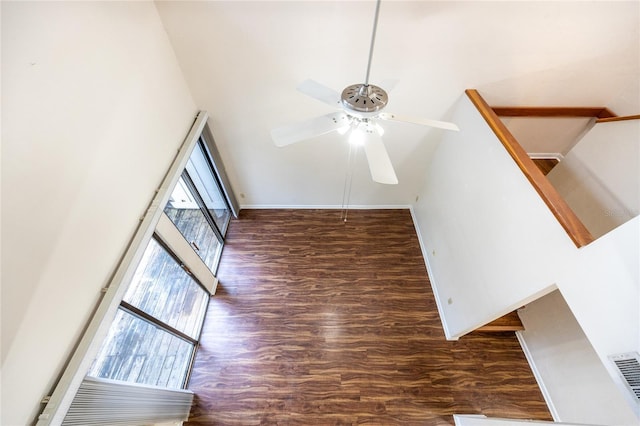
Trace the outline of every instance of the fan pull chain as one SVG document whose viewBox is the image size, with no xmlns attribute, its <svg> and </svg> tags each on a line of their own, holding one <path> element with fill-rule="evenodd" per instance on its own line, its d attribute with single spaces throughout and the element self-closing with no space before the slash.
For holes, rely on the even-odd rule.
<svg viewBox="0 0 640 426">
<path fill-rule="evenodd" d="M 353 174 L 355 167 L 355 161 L 358 148 L 356 144 L 349 143 L 349 150 L 348 163 L 343 191 L 342 207 L 342 211 L 341 218 L 343 222 L 347 222 L 348 211 L 353 178 Z"/>
</svg>

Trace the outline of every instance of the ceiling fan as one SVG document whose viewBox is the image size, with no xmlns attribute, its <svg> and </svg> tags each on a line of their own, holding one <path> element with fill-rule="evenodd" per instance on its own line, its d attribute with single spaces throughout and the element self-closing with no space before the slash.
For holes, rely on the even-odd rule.
<svg viewBox="0 0 640 426">
<path fill-rule="evenodd" d="M 363 145 L 372 178 L 376 182 L 386 184 L 397 184 L 398 182 L 394 169 L 382 140 L 383 130 L 377 120 L 393 120 L 449 130 L 460 130 L 454 123 L 399 115 L 382 111 L 388 103 L 388 96 L 384 89 L 369 83 L 369 77 L 381 0 L 377 0 L 365 80 L 364 84 L 354 84 L 345 88 L 341 94 L 313 80 L 306 80 L 297 87 L 298 91 L 340 110 L 301 122 L 272 129 L 271 136 L 276 146 L 281 147 L 336 131 L 342 134 L 350 131 L 349 142 L 353 145 Z"/>
</svg>

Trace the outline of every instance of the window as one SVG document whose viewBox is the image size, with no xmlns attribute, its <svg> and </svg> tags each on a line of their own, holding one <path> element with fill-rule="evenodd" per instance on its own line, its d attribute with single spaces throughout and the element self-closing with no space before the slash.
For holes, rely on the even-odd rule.
<svg viewBox="0 0 640 426">
<path fill-rule="evenodd" d="M 185 384 L 203 321 L 209 297 L 207 293 L 166 250 L 157 240 L 152 239 L 147 248 L 99 353 L 88 374 L 94 377 L 172 388 L 182 388 Z"/>
<path fill-rule="evenodd" d="M 228 224 L 231 216 L 229 207 L 223 194 L 221 189 L 221 185 L 215 177 L 215 173 L 212 173 L 213 168 L 208 156 L 205 144 L 200 140 L 189 159 L 186 169 L 194 184 L 202 198 L 205 206 L 215 223 L 221 235 L 225 235 Z"/>
<path fill-rule="evenodd" d="M 200 206 L 196 198 L 193 184 L 189 178 L 188 174 L 184 173 L 183 174 L 172 192 L 171 198 L 164 210 L 165 213 L 180 231 L 187 241 L 211 271 L 215 271 L 221 253 L 222 245 L 222 239 L 215 231 L 207 214 Z"/>
<path fill-rule="evenodd" d="M 201 138 L 196 145 L 189 159 L 186 167 L 174 189 L 164 211 L 176 226 L 198 255 L 212 272 L 216 272 L 224 241 L 224 236 L 231 216 L 231 212 L 208 156 L 205 144 Z"/>
<path fill-rule="evenodd" d="M 188 244 L 169 244 L 162 230 L 166 229 L 157 224 L 154 236 L 149 242 L 135 271 L 106 337 L 88 373 L 92 377 L 171 388 L 184 388 L 186 384 L 208 304 L 209 295 L 202 283 L 214 276 L 221 254 L 226 230 L 231 217 L 231 211 L 205 141 L 201 136 L 195 144 L 185 167 L 171 191 L 169 199 L 164 208 L 164 214 L 171 220 L 166 222 L 181 242 L 183 236 Z M 204 264 L 192 273 L 184 263 L 188 257 L 185 251 L 195 251 L 191 266 L 196 268 L 199 258 Z M 206 271 L 205 279 L 199 274 L 202 270 Z M 199 282 L 196 275 L 205 281 Z"/>
</svg>

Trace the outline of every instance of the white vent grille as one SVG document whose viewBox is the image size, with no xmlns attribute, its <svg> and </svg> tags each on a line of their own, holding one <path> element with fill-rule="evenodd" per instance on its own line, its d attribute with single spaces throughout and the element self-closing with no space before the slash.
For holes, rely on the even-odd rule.
<svg viewBox="0 0 640 426">
<path fill-rule="evenodd" d="M 640 401 L 640 354 L 634 352 L 632 353 L 628 353 L 610 356 L 611 360 L 615 363 L 621 375 L 637 400 Z"/>
</svg>

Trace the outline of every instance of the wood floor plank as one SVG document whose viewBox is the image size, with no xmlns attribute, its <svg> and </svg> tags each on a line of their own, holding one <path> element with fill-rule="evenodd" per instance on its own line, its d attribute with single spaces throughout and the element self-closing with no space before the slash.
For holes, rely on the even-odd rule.
<svg viewBox="0 0 640 426">
<path fill-rule="evenodd" d="M 365 424 L 388 425 L 453 425 L 453 413 L 471 413 L 513 418 L 551 420 L 551 417 L 515 336 L 511 333 L 469 335 L 455 342 L 445 340 L 411 216 L 408 210 L 350 210 L 348 223 L 341 222 L 339 210 L 242 210 L 239 219 L 231 222 L 219 269 L 217 294 L 211 299 L 189 386 L 197 394 L 188 425 L 344 425 Z"/>
</svg>

